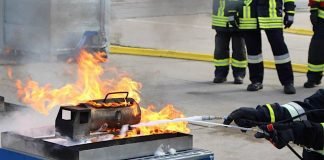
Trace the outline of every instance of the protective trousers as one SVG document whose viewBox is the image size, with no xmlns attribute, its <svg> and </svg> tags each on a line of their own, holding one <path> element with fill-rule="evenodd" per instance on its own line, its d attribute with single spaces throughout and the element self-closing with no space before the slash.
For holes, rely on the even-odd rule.
<svg viewBox="0 0 324 160">
<path fill-rule="evenodd" d="M 232 55 L 231 64 L 233 72 L 233 76 L 236 77 L 240 77 L 244 78 L 246 73 L 245 70 L 247 65 L 246 58 L 246 53 L 245 44 L 243 38 L 240 33 L 241 32 L 233 31 L 220 31 L 218 29 L 215 38 L 214 62 L 215 66 L 215 77 L 219 77 L 226 78 L 228 74 L 229 70 L 230 61 L 229 54 L 229 50 L 230 40 L 232 40 Z"/>
<path fill-rule="evenodd" d="M 264 30 L 266 34 L 272 50 L 274 57 L 278 76 L 281 83 L 283 85 L 293 84 L 294 79 L 292 69 L 290 58 L 287 47 L 284 41 L 283 33 L 283 29 L 268 29 Z M 248 65 L 250 77 L 250 80 L 252 83 L 263 82 L 264 73 L 263 58 L 262 53 L 261 30 L 256 29 L 254 30 L 248 30 L 242 31 L 245 41 L 247 49 L 248 55 Z"/>
<path fill-rule="evenodd" d="M 319 26 L 314 27 L 314 34 L 311 40 L 309 48 L 308 59 L 308 70 L 307 75 L 308 81 L 316 83 L 322 82 L 321 81 L 323 75 L 324 67 L 324 22 L 321 22 L 317 25 Z"/>
</svg>

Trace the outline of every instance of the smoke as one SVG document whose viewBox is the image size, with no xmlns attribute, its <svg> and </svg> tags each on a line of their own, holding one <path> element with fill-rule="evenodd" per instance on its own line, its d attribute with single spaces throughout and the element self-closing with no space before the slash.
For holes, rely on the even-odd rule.
<svg viewBox="0 0 324 160">
<path fill-rule="evenodd" d="M 39 82 L 43 86 L 44 84 L 51 83 L 55 87 L 61 86 L 69 82 L 74 81 L 75 77 L 67 72 L 71 70 L 76 70 L 76 65 L 72 64 L 60 63 L 44 63 L 40 62 L 38 63 L 30 63 L 22 65 L 0 66 L 0 96 L 3 96 L 5 98 L 5 102 L 16 104 L 20 104 L 17 95 L 17 90 L 15 84 L 15 79 L 20 79 L 24 81 L 30 78 Z M 15 111 L 0 112 L 0 132 L 13 131 L 21 131 L 25 132 L 32 128 L 37 128 L 45 126 L 54 126 L 56 116 L 58 112 L 59 106 L 50 111 L 48 115 L 44 115 L 34 110 L 29 106 L 25 106 L 27 107 L 22 107 Z M 40 135 L 47 135 L 48 131 L 44 129 L 39 129 L 38 131 Z M 12 70 L 12 79 L 7 76 L 7 69 L 9 66 Z M 21 104 L 23 106 L 25 104 Z"/>
<path fill-rule="evenodd" d="M 5 17 L 5 21 L 0 22 L 0 42 L 4 41 L 4 49 L 11 49 L 13 53 L 18 53 L 21 63 L 40 61 L 49 61 L 56 60 L 57 55 L 71 53 L 74 49 L 85 31 L 99 31 L 99 0 L 90 0 L 86 1 L 80 0 L 51 0 L 47 1 L 37 0 L 0 0 L 1 13 L 3 11 L 4 15 L 0 14 L 0 20 Z M 1 34 L 2 30 L 5 34 Z"/>
</svg>

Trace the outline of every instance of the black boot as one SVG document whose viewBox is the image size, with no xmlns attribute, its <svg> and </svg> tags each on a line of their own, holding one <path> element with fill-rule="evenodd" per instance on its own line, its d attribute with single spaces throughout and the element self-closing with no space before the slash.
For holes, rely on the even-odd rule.
<svg viewBox="0 0 324 160">
<path fill-rule="evenodd" d="M 226 81 L 227 79 L 224 77 L 215 77 L 213 81 L 213 83 L 222 83 Z"/>
<path fill-rule="evenodd" d="M 243 77 L 237 76 L 239 77 L 234 77 L 234 84 L 243 84 Z"/>
<path fill-rule="evenodd" d="M 284 85 L 284 93 L 287 94 L 295 94 L 296 92 L 296 90 L 293 84 L 286 84 L 288 85 Z"/>
<path fill-rule="evenodd" d="M 256 83 L 249 84 L 247 88 L 247 91 L 257 91 L 261 89 L 263 89 L 263 87 L 262 83 L 258 82 L 254 82 Z"/>
<path fill-rule="evenodd" d="M 308 79 L 308 81 L 304 83 L 304 88 L 313 88 L 318 85 L 322 83 L 319 81 L 320 82 L 309 81 Z"/>
</svg>

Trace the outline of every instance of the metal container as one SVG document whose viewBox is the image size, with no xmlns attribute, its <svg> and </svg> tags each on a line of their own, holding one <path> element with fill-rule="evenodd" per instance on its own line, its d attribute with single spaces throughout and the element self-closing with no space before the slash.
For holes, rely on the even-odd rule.
<svg viewBox="0 0 324 160">
<path fill-rule="evenodd" d="M 134 99 L 130 98 L 128 98 L 128 92 L 115 92 L 113 93 L 108 93 L 105 98 L 106 99 L 101 100 L 97 100 L 93 101 L 99 104 L 107 104 L 112 103 L 117 104 L 126 103 L 119 106 L 111 107 L 97 107 L 93 106 L 88 103 L 83 103 L 82 105 L 87 107 L 91 109 L 91 123 L 90 127 L 91 131 L 93 131 L 97 130 L 106 124 L 107 124 L 106 128 L 118 128 L 122 127 L 122 125 L 128 124 L 130 125 L 139 123 L 141 119 L 141 112 L 140 108 L 138 104 Z M 107 96 L 111 95 L 116 94 L 122 94 L 120 93 L 126 94 L 126 98 L 110 98 Z"/>
<path fill-rule="evenodd" d="M 98 100 L 94 100 L 86 103 L 82 103 L 76 106 L 62 106 L 59 111 L 55 121 L 56 135 L 59 136 L 66 136 L 74 140 L 78 140 L 86 138 L 90 136 L 90 132 L 102 131 L 106 132 L 108 128 L 109 129 L 120 129 L 122 126 L 127 124 L 130 125 L 139 123 L 141 119 L 141 111 L 139 106 L 137 102 L 133 99 L 128 97 L 128 92 L 116 92 L 112 93 L 108 93 L 104 99 Z M 126 98 L 109 98 L 109 94 L 110 95 L 122 94 L 126 94 Z"/>
</svg>

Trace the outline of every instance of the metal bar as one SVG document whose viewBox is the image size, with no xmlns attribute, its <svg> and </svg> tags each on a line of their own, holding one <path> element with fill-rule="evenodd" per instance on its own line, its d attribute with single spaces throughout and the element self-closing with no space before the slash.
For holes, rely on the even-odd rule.
<svg viewBox="0 0 324 160">
<path fill-rule="evenodd" d="M 142 123 L 137 124 L 129 126 L 132 128 L 134 128 L 146 126 L 153 126 L 161 124 L 171 123 L 180 122 L 199 121 L 214 120 L 223 120 L 224 118 L 225 117 L 211 116 L 194 116 L 190 117 L 180 118 L 171 119 L 167 119 L 154 121 Z"/>
<path fill-rule="evenodd" d="M 263 131 L 255 128 L 249 128 L 243 127 L 232 125 L 227 125 L 220 123 L 211 122 L 201 121 L 189 121 L 190 124 L 199 124 L 200 126 L 207 127 L 224 127 L 228 128 L 239 129 L 245 131 L 250 131 L 266 134 L 268 134 Z"/>
<path fill-rule="evenodd" d="M 106 35 L 105 24 L 106 26 L 106 0 L 100 0 L 100 4 L 99 19 L 100 30 L 99 31 L 100 43 L 101 47 L 105 47 L 106 45 L 107 40 Z"/>
</svg>

